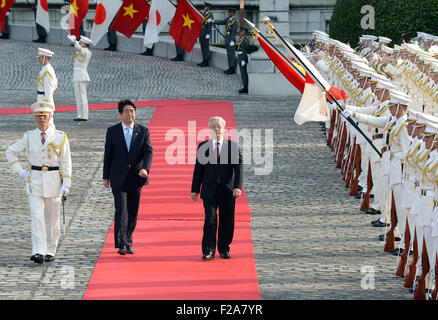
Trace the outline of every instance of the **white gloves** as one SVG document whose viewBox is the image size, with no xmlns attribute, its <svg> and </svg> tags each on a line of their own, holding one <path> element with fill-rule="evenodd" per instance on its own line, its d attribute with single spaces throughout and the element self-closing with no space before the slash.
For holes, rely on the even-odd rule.
<svg viewBox="0 0 438 320">
<path fill-rule="evenodd" d="M 234 41 L 231 41 L 229 45 L 232 47 L 234 46 Z"/>
<path fill-rule="evenodd" d="M 241 65 L 243 68 L 246 64 L 246 62 L 245 61 L 241 61 Z"/>
<path fill-rule="evenodd" d="M 24 181 L 27 182 L 28 182 L 29 172 L 23 169 L 22 169 L 18 171 L 18 175 L 23 178 Z"/>
<path fill-rule="evenodd" d="M 205 37 L 205 39 L 209 39 L 210 37 L 208 33 Z"/>
<path fill-rule="evenodd" d="M 62 186 L 61 189 L 61 195 L 63 196 L 67 196 L 69 193 L 69 188 L 68 188 L 64 186 Z"/>
<path fill-rule="evenodd" d="M 207 19 L 207 23 L 210 23 L 214 20 L 211 19 Z"/>
<path fill-rule="evenodd" d="M 71 42 L 75 42 L 76 41 L 76 37 L 73 35 L 69 35 L 71 34 L 67 35 L 67 37 Z"/>
<path fill-rule="evenodd" d="M 347 118 L 352 116 L 352 113 L 350 111 L 346 110 L 344 110 L 343 112 L 342 110 L 342 115 Z"/>
</svg>

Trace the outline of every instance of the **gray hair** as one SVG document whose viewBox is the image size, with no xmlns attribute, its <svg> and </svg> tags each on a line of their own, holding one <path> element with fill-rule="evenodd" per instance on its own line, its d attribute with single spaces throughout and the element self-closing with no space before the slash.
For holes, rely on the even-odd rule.
<svg viewBox="0 0 438 320">
<path fill-rule="evenodd" d="M 225 128 L 226 122 L 222 117 L 218 116 L 213 116 L 215 117 L 211 117 L 209 120 L 208 125 L 210 129 L 212 123 L 214 122 L 212 121 L 219 120 L 223 123 L 223 124 Z"/>
</svg>

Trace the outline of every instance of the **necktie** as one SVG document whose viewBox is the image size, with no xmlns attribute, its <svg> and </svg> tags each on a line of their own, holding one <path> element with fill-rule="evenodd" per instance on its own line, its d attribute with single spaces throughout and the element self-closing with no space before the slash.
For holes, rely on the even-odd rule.
<svg viewBox="0 0 438 320">
<path fill-rule="evenodd" d="M 128 152 L 129 152 L 131 141 L 132 136 L 131 132 L 131 128 L 129 127 L 128 127 L 126 129 L 126 141 Z"/>
<path fill-rule="evenodd" d="M 41 140 L 43 146 L 45 142 L 45 132 L 41 132 Z"/>
<path fill-rule="evenodd" d="M 217 163 L 219 163 L 219 148 L 220 144 L 221 143 L 217 142 L 216 152 L 217 158 Z"/>
</svg>

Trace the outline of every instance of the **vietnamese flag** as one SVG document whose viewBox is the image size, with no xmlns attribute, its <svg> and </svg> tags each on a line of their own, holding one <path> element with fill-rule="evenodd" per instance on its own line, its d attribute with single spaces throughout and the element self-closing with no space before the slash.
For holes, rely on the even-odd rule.
<svg viewBox="0 0 438 320">
<path fill-rule="evenodd" d="M 179 0 L 175 14 L 168 33 L 172 36 L 176 44 L 182 48 L 187 52 L 191 52 L 192 49 L 197 40 L 202 29 L 202 25 L 201 23 L 203 19 L 202 15 L 186 0 Z"/>
<path fill-rule="evenodd" d="M 69 20 L 70 34 L 75 36 L 79 41 L 80 35 L 79 30 L 83 20 L 85 17 L 89 9 L 88 0 L 70 0 L 70 13 Z"/>
<path fill-rule="evenodd" d="M 148 17 L 150 6 L 145 0 L 124 0 L 120 9 L 113 23 L 110 28 L 110 30 L 114 30 L 119 32 L 130 38 L 134 33 L 143 21 Z"/>
<path fill-rule="evenodd" d="M 15 2 L 15 0 L 0 0 L 0 30 L 1 28 L 2 32 L 5 32 L 5 19 L 6 15 Z"/>
</svg>

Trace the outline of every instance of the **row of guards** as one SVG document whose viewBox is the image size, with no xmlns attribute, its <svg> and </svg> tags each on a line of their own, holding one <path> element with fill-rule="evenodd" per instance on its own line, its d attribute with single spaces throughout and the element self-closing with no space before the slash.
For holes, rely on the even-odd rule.
<svg viewBox="0 0 438 320">
<path fill-rule="evenodd" d="M 412 40 L 390 48 L 391 39 L 382 36 L 364 35 L 359 38 L 359 46 L 355 48 L 331 38 L 323 32 L 315 31 L 307 51 L 309 58 L 324 77 L 347 93 L 349 97 L 340 105 L 329 102 L 330 120 L 322 123 L 328 145 L 334 153 L 334 160 L 351 195 L 361 199 L 360 211 L 379 217 L 370 224 L 386 231 L 379 236 L 384 251 L 395 255 L 394 273 L 403 279 L 403 285 L 411 291 L 415 300 L 437 300 L 438 283 L 438 125 L 438 37 L 421 32 Z"/>
</svg>

